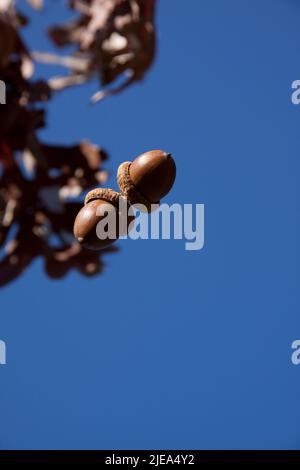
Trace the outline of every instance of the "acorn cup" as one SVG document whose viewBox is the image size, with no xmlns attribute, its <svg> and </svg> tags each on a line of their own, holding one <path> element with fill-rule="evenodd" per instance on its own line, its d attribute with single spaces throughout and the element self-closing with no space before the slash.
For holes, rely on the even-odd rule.
<svg viewBox="0 0 300 470">
<path fill-rule="evenodd" d="M 160 150 L 155 150 L 145 153 L 136 158 L 133 162 L 125 162 L 120 165 L 117 177 L 120 193 L 116 192 L 111 189 L 100 188 L 90 191 L 85 198 L 85 204 L 76 217 L 74 225 L 74 234 L 79 243 L 89 249 L 96 250 L 100 250 L 112 244 L 120 237 L 128 234 L 133 225 L 134 219 L 134 215 L 128 214 L 128 208 L 137 204 L 141 204 L 145 206 L 145 210 L 149 212 L 153 209 L 152 205 L 158 205 L 161 199 L 169 192 L 173 185 L 176 177 L 176 166 L 174 160 L 170 154 Z M 110 231 L 99 234 L 99 223 L 104 222 L 104 217 L 106 217 L 109 226 L 109 220 L 115 217 L 116 224 L 113 236 Z M 123 208 L 120 213 L 120 207 Z"/>
</svg>

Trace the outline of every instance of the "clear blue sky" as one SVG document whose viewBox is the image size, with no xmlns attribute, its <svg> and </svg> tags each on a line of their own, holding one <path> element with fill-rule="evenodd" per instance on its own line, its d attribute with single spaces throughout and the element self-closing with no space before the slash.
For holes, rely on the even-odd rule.
<svg viewBox="0 0 300 470">
<path fill-rule="evenodd" d="M 300 78 L 300 6 L 298 0 L 162 0 L 158 12 L 159 53 L 155 64 L 144 83 L 94 107 L 88 104 L 89 97 L 96 89 L 96 83 L 61 94 L 51 103 L 48 116 L 49 128 L 40 135 L 51 142 L 72 143 L 84 136 L 106 147 L 112 152 L 107 167 L 114 174 L 119 163 L 152 148 L 163 148 L 173 153 L 178 167 L 177 183 L 166 202 L 204 203 L 206 208 L 206 243 L 203 252 L 186 252 L 181 241 L 120 241 L 120 254 L 107 256 L 105 275 L 91 280 L 72 273 L 64 282 L 46 279 L 40 259 L 17 281 L 1 291 L 0 337 L 8 343 L 8 365 L 0 368 L 0 448 L 5 449 L 90 449 L 190 448 L 201 449 L 255 448 L 300 449 L 299 424 L 300 367 L 293 366 L 290 359 L 292 340 L 300 339 L 299 256 L 300 223 L 300 107 L 290 104 L 291 82 Z M 41 30 L 58 16 L 60 2 L 54 2 L 44 15 L 32 14 L 35 25 L 25 31 L 27 40 L 45 50 L 50 48 Z M 39 74 L 49 69 L 41 66 Z"/>
</svg>

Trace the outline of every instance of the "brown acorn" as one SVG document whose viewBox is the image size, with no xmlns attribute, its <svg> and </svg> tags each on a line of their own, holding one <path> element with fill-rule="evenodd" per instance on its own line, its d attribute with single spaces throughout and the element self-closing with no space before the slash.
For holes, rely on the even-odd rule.
<svg viewBox="0 0 300 470">
<path fill-rule="evenodd" d="M 119 237 L 128 233 L 130 223 L 133 221 L 133 217 L 128 217 L 124 234 L 124 229 L 121 225 L 122 220 L 120 219 L 126 214 L 119 214 L 119 199 L 121 195 L 112 190 L 100 188 L 89 192 L 86 198 L 84 207 L 80 211 L 75 219 L 74 228 L 74 235 L 78 242 L 85 247 L 92 250 L 100 250 L 114 243 Z M 100 221 L 105 217 L 109 217 L 109 214 L 116 219 L 116 230 L 114 235 L 112 238 L 108 233 L 106 238 L 99 237 L 97 233 L 97 227 Z M 125 204 L 127 209 L 129 207 Z"/>
<path fill-rule="evenodd" d="M 155 150 L 145 153 L 136 158 L 133 162 L 125 162 L 121 164 L 118 170 L 118 183 L 120 188 L 121 194 L 109 189 L 100 188 L 90 191 L 85 200 L 85 205 L 77 215 L 74 226 L 74 234 L 80 244 L 90 249 L 99 250 L 108 246 L 115 242 L 120 236 L 128 234 L 131 222 L 134 220 L 134 216 L 128 216 L 128 209 L 130 205 L 143 204 L 149 212 L 153 209 L 152 205 L 158 205 L 161 198 L 165 196 L 173 186 L 176 176 L 176 165 L 171 155 L 161 150 Z M 109 217 L 109 213 L 116 218 L 116 232 L 114 237 L 108 236 L 104 239 L 98 236 L 97 231 L 98 224 L 105 217 Z M 120 197 L 124 202 L 123 208 L 125 207 L 124 214 L 120 213 Z M 123 218 L 126 211 L 126 219 Z"/>
<path fill-rule="evenodd" d="M 171 189 L 175 181 L 176 175 L 176 166 L 171 154 L 160 150 L 152 150 L 139 156 L 132 162 L 125 162 L 120 165 L 118 172 L 118 182 L 122 195 L 126 196 L 131 204 L 144 204 L 150 212 L 152 204 L 159 204 L 161 198 L 167 195 Z"/>
</svg>

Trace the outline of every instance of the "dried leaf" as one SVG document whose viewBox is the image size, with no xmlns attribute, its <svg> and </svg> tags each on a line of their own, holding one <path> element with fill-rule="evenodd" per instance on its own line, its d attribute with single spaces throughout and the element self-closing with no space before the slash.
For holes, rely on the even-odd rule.
<svg viewBox="0 0 300 470">
<path fill-rule="evenodd" d="M 75 217 L 81 206 L 78 197 L 88 190 L 105 181 L 107 175 L 102 168 L 103 161 L 107 159 L 107 153 L 98 146 L 85 141 L 73 146 L 48 145 L 41 142 L 36 131 L 45 125 L 45 112 L 39 103 L 51 99 L 51 80 L 49 86 L 43 79 L 35 82 L 28 80 L 33 71 L 33 63 L 20 34 L 21 21 L 13 2 L 4 2 L 0 0 L 0 79 L 7 84 L 7 105 L 0 107 L 0 282 L 0 286 L 6 285 L 21 275 L 36 257 L 43 257 L 46 273 L 52 278 L 59 279 L 65 276 L 70 270 L 75 269 L 87 276 L 94 276 L 103 270 L 102 254 L 87 251 L 76 242 L 73 235 L 73 225 Z M 60 62 L 73 70 L 73 74 L 63 79 L 65 86 L 66 80 L 79 83 L 86 80 L 86 64 L 90 63 L 82 57 L 61 57 Z M 41 8 L 41 2 L 31 1 L 32 7 Z M 62 87 L 62 82 L 58 79 L 56 85 Z"/>
<path fill-rule="evenodd" d="M 27 0 L 27 1 L 34 9 L 38 10 L 42 10 L 44 6 L 44 4 L 43 0 Z"/>
</svg>

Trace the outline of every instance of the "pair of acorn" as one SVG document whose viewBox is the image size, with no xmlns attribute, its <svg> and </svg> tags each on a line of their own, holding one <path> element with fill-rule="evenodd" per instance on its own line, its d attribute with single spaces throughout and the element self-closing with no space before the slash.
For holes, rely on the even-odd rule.
<svg viewBox="0 0 300 470">
<path fill-rule="evenodd" d="M 112 211 L 118 221 L 122 214 L 119 214 L 119 197 L 125 197 L 128 206 L 142 204 L 146 207 L 148 212 L 151 212 L 152 205 L 157 205 L 160 201 L 171 189 L 174 183 L 176 176 L 176 166 L 171 154 L 160 150 L 153 150 L 142 154 L 136 158 L 133 162 L 125 162 L 120 165 L 117 177 L 120 193 L 116 192 L 111 189 L 101 188 L 95 189 L 89 192 L 85 199 L 85 204 L 76 217 L 74 225 L 74 235 L 80 244 L 89 249 L 100 250 L 114 242 L 116 238 L 112 238 L 100 239 L 97 235 L 97 226 L 103 216 L 100 206 L 105 206 L 105 213 Z M 127 231 L 134 218 L 129 216 L 128 220 Z M 121 235 L 117 227 L 117 237 Z"/>
</svg>

